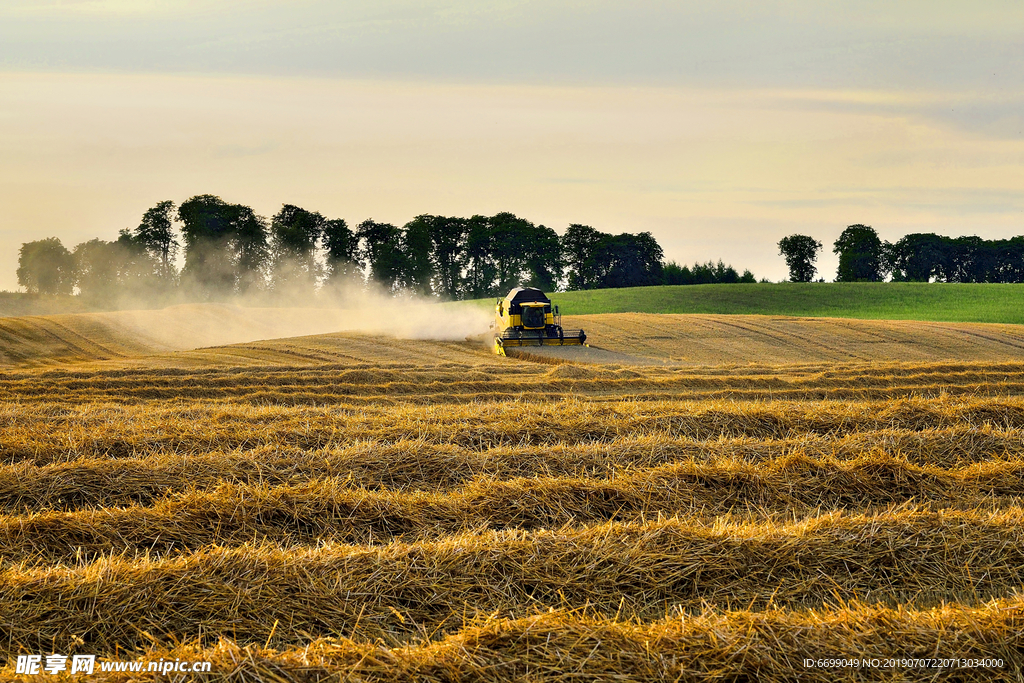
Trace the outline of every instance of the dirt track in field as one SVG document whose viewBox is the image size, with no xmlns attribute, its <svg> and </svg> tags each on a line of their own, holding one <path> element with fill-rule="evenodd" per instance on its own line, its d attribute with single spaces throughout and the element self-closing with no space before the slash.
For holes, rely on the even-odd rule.
<svg viewBox="0 0 1024 683">
<path fill-rule="evenodd" d="M 608 352 L 650 358 L 692 366 L 759 363 L 770 364 L 897 361 L 902 362 L 928 362 L 940 360 L 1007 361 L 1024 358 L 1024 327 L 998 324 L 893 321 L 746 315 L 667 315 L 632 313 L 565 317 L 566 327 L 584 327 L 590 344 Z"/>
</svg>

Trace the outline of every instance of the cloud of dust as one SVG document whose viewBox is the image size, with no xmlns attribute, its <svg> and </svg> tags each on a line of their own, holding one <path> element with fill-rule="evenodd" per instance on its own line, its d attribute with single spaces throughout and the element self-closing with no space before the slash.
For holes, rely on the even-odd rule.
<svg viewBox="0 0 1024 683">
<path fill-rule="evenodd" d="M 376 286 L 354 281 L 327 286 L 314 291 L 311 283 L 295 283 L 272 293 L 262 292 L 246 296 L 225 297 L 210 303 L 185 303 L 154 309 L 153 302 L 140 297 L 118 300 L 120 310 L 97 314 L 116 336 L 129 336 L 137 344 L 157 350 L 182 350 L 270 339 L 341 332 L 388 336 L 403 339 L 461 341 L 486 334 L 491 317 L 487 310 L 471 305 L 448 304 L 411 295 L 393 296 Z"/>
</svg>

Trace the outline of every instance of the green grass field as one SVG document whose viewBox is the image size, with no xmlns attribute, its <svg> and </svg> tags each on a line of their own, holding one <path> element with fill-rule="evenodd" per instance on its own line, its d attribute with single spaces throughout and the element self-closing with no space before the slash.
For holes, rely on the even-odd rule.
<svg viewBox="0 0 1024 683">
<path fill-rule="evenodd" d="M 727 314 L 757 314 L 851 318 L 1024 324 L 1024 285 L 1012 284 L 880 283 L 774 283 L 670 286 L 595 290 L 551 294 L 552 301 L 560 306 L 564 314 L 574 315 L 629 312 Z M 480 301 L 480 305 L 489 305 L 491 301 Z"/>
</svg>

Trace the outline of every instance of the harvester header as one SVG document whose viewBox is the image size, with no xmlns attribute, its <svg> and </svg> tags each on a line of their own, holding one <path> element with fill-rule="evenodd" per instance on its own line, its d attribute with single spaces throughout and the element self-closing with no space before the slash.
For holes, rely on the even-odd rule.
<svg viewBox="0 0 1024 683">
<path fill-rule="evenodd" d="M 586 336 L 583 330 L 563 330 L 561 323 L 561 315 L 556 305 L 553 309 L 550 299 L 539 289 L 526 287 L 512 289 L 506 298 L 495 301 L 495 352 L 501 355 L 505 355 L 504 349 L 508 347 L 539 346 L 556 346 L 585 345 Z"/>
</svg>

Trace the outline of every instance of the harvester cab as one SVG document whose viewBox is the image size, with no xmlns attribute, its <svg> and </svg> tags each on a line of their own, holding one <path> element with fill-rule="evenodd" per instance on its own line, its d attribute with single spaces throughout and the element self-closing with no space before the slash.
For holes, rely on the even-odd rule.
<svg viewBox="0 0 1024 683">
<path fill-rule="evenodd" d="M 495 308 L 495 352 L 505 356 L 505 348 L 529 346 L 554 346 L 585 345 L 586 336 L 583 330 L 564 330 L 561 325 L 561 315 L 556 305 L 553 309 L 551 302 L 540 289 L 525 287 L 512 289 L 506 298 L 497 300 Z"/>
</svg>

